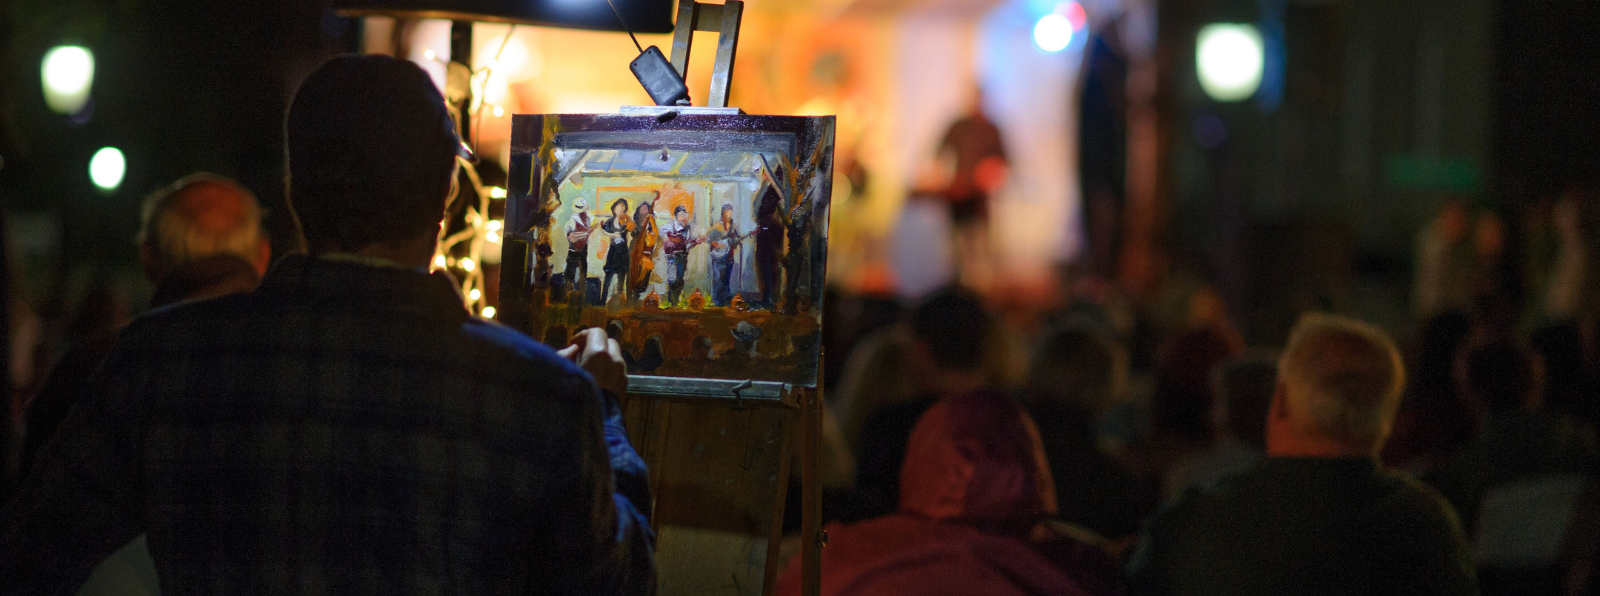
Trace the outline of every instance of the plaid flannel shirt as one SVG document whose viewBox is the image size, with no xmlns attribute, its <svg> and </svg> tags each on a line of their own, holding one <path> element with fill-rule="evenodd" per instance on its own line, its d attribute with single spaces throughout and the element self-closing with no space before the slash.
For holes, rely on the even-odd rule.
<svg viewBox="0 0 1600 596">
<path fill-rule="evenodd" d="M 613 396 L 602 396 L 590 376 L 540 344 L 506 327 L 470 316 L 448 276 L 291 256 L 269 273 L 258 292 L 156 310 L 129 326 L 17 497 L 0 512 L 0 594 L 71 593 L 102 558 L 144 531 L 165 593 L 312 594 L 633 594 L 653 592 L 652 535 L 638 507 L 649 504 L 644 466 L 627 441 Z"/>
</svg>

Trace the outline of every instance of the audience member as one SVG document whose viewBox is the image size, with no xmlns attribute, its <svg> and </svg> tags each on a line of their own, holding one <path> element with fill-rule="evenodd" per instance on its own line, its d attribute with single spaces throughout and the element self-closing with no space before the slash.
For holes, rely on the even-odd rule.
<svg viewBox="0 0 1600 596">
<path fill-rule="evenodd" d="M 1150 434 L 1145 444 L 1136 446 L 1131 457 L 1144 473 L 1159 481 L 1173 463 L 1211 448 L 1215 438 L 1210 416 L 1214 400 L 1211 373 L 1217 366 L 1242 349 L 1242 342 L 1230 328 L 1213 325 L 1193 328 L 1175 335 L 1161 350 L 1156 364 L 1154 389 L 1150 398 Z"/>
<path fill-rule="evenodd" d="M 1473 238 L 1469 238 L 1470 215 L 1466 207 L 1458 200 L 1450 199 L 1441 206 L 1436 217 L 1417 233 L 1414 250 L 1415 270 L 1412 288 L 1412 311 L 1419 321 L 1447 312 L 1465 312 L 1471 309 L 1473 273 L 1475 268 Z"/>
<path fill-rule="evenodd" d="M 154 309 L 183 301 L 196 300 L 253 290 L 266 270 L 270 259 L 270 243 L 261 225 L 261 210 L 253 193 L 229 179 L 212 174 L 198 172 L 150 195 L 144 202 L 138 242 L 145 278 L 156 287 L 150 304 Z M 75 398 L 86 390 L 86 382 L 110 350 L 116 336 L 114 332 L 97 334 L 69 349 L 55 365 L 39 394 L 32 399 L 27 409 L 22 468 L 25 475 L 41 447 L 65 417 Z"/>
<path fill-rule="evenodd" d="M 587 331 L 558 353 L 493 322 L 470 315 L 448 274 L 427 272 L 456 172 L 460 143 L 441 96 L 425 72 L 410 62 L 377 56 L 334 58 L 311 74 L 298 90 L 286 118 L 289 196 L 312 254 L 281 260 L 256 291 L 154 311 L 129 325 L 24 486 L 0 514 L 0 571 L 10 594 L 59 593 L 81 584 L 88 567 L 141 532 L 146 533 L 165 593 L 481 593 L 642 594 L 655 588 L 648 521 L 638 510 L 649 502 L 643 465 L 627 442 L 616 401 L 627 385 L 618 347 L 599 330 Z"/>
<path fill-rule="evenodd" d="M 1064 595 L 1124 593 L 1112 559 L 1097 548 L 1053 531 L 1044 521 L 1054 513 L 1055 496 L 1037 434 L 1024 411 L 1001 392 L 974 390 L 951 395 L 932 406 L 915 426 L 898 480 L 901 488 L 897 513 L 847 525 L 832 523 L 825 528 L 831 540 L 822 552 L 821 583 L 823 596 L 928 595 Z M 776 594 L 801 594 L 800 561 L 796 557 L 778 580 Z"/>
<path fill-rule="evenodd" d="M 254 194 L 228 178 L 198 172 L 150 195 L 144 202 L 138 243 L 146 279 L 155 285 L 151 308 L 253 290 L 270 261 L 270 244 L 261 225 L 261 210 Z M 89 389 L 88 381 L 111 349 L 116 336 L 115 330 L 94 334 L 72 347 L 58 360 L 38 394 L 27 404 L 21 471 L 26 475 L 39 451 L 67 415 L 75 400 Z M 141 535 L 96 567 L 78 593 L 82 596 L 100 594 L 159 593 L 154 565 L 148 552 L 146 538 Z"/>
<path fill-rule="evenodd" d="M 1448 459 L 1471 439 L 1473 422 L 1471 413 L 1458 394 L 1454 379 L 1455 355 L 1472 330 L 1472 320 L 1465 314 L 1452 312 L 1435 316 L 1424 322 L 1413 359 L 1411 382 L 1397 418 L 1392 438 L 1383 446 L 1382 459 L 1386 464 L 1417 473 L 1425 471 Z"/>
<path fill-rule="evenodd" d="M 897 503 L 901 468 L 912 431 L 924 412 L 940 398 L 957 396 L 991 388 L 993 373 L 986 369 L 986 354 L 992 341 L 993 323 L 976 296 L 963 289 L 948 289 L 935 294 L 913 310 L 909 319 L 910 341 L 908 345 L 906 365 L 919 397 L 879 408 L 861 426 L 856 460 L 857 470 L 854 514 L 844 516 L 848 519 L 863 519 L 893 512 Z"/>
<path fill-rule="evenodd" d="M 1559 569 L 1564 531 L 1574 516 L 1577 496 L 1593 472 L 1596 456 L 1592 428 L 1540 408 L 1542 367 L 1536 353 L 1511 339 L 1493 339 L 1463 349 L 1457 367 L 1459 386 L 1479 416 L 1479 432 L 1471 444 L 1452 460 L 1423 479 L 1440 491 L 1462 516 L 1468 535 L 1472 536 L 1485 594 L 1559 593 L 1564 569 Z M 1514 527 L 1533 531 L 1508 534 Z"/>
<path fill-rule="evenodd" d="M 1227 477 L 1246 471 L 1265 457 L 1265 429 L 1268 410 L 1276 387 L 1277 374 L 1275 359 L 1259 354 L 1250 354 L 1235 357 L 1220 367 L 1214 375 L 1214 391 L 1217 398 L 1212 409 L 1212 421 L 1219 441 L 1209 450 L 1177 462 L 1167 472 L 1163 489 L 1164 500 L 1175 500 L 1188 489 L 1204 489 Z"/>
<path fill-rule="evenodd" d="M 859 449 L 863 425 L 882 409 L 923 398 L 917 393 L 917 384 L 910 370 L 910 335 L 902 325 L 893 325 L 868 334 L 857 343 L 845 365 L 844 376 L 840 383 L 839 396 L 833 404 L 842 425 L 845 437 L 853 449 Z"/>
<path fill-rule="evenodd" d="M 1035 353 L 1021 399 L 1037 424 L 1056 488 L 1059 518 L 1115 540 L 1136 534 L 1139 522 L 1156 507 L 1157 491 L 1155 484 L 1134 474 L 1100 447 L 1097 422 L 1121 390 L 1127 375 L 1127 358 L 1121 349 L 1091 330 L 1079 327 L 1065 327 L 1046 336 Z"/>
<path fill-rule="evenodd" d="M 1296 325 L 1280 360 L 1278 382 L 1266 422 L 1267 461 L 1204 492 L 1191 492 L 1149 522 L 1142 543 L 1129 568 L 1136 593 L 1185 595 L 1378 594 L 1477 594 L 1468 548 L 1453 510 L 1437 493 L 1404 474 L 1383 468 L 1376 458 L 1399 405 L 1405 375 L 1398 351 L 1384 333 L 1364 323 L 1328 315 L 1307 315 Z"/>
</svg>

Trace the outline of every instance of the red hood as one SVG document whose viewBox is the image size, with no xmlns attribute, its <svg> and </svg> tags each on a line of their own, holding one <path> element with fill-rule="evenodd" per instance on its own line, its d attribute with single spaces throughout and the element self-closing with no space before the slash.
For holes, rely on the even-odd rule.
<svg viewBox="0 0 1600 596">
<path fill-rule="evenodd" d="M 931 407 L 916 425 L 910 440 L 900 479 L 900 511 L 937 521 L 952 521 L 996 529 L 1010 529 L 1025 533 L 1038 521 L 1056 513 L 1056 495 L 1037 430 L 1025 412 L 1005 394 L 984 391 L 943 400 Z"/>
</svg>

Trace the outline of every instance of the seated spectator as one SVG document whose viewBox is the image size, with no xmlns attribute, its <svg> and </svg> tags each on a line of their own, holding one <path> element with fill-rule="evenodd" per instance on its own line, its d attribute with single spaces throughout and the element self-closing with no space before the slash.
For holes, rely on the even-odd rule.
<svg viewBox="0 0 1600 596">
<path fill-rule="evenodd" d="M 994 377 L 985 365 L 994 324 L 976 296 L 964 290 L 952 289 L 935 294 L 913 310 L 909 322 L 910 340 L 906 354 L 906 364 L 916 389 L 916 398 L 879 407 L 861 426 L 856 461 L 856 491 L 849 511 L 841 512 L 841 517 L 850 521 L 892 513 L 897 505 L 901 467 L 913 429 L 926 410 L 942 397 L 952 397 L 992 387 Z"/>
<path fill-rule="evenodd" d="M 903 325 L 891 325 L 866 335 L 850 352 L 833 406 L 841 422 L 845 437 L 853 449 L 859 449 L 863 425 L 882 409 L 926 397 L 917 394 L 917 385 L 909 365 L 910 338 Z"/>
<path fill-rule="evenodd" d="M 1574 517 L 1579 495 L 1588 483 L 1596 460 L 1593 430 L 1575 420 L 1542 409 L 1541 363 L 1536 353 L 1514 341 L 1502 339 L 1473 344 L 1463 350 L 1457 367 L 1459 389 L 1480 416 L 1479 434 L 1460 454 L 1423 479 L 1440 491 L 1460 512 L 1468 534 L 1472 536 L 1485 594 L 1559 593 L 1565 555 L 1562 551 L 1565 531 Z"/>
<path fill-rule="evenodd" d="M 1279 380 L 1266 421 L 1267 461 L 1204 492 L 1191 492 L 1151 519 L 1129 569 L 1136 594 L 1181 595 L 1386 594 L 1431 595 L 1473 595 L 1477 589 L 1468 549 L 1453 510 L 1437 493 L 1406 475 L 1382 467 L 1375 458 L 1393 421 L 1405 379 L 1400 356 L 1389 338 L 1374 327 L 1348 319 L 1318 314 L 1305 316 L 1294 328 L 1279 364 Z"/>
<path fill-rule="evenodd" d="M 441 94 L 423 71 L 411 62 L 380 56 L 334 58 L 309 75 L 294 97 L 286 123 L 289 198 L 312 254 L 280 260 L 256 291 L 157 310 L 130 323 L 17 496 L 0 511 L 0 574 L 9 595 L 59 593 L 80 585 L 92 564 L 143 531 L 165 593 L 503 594 L 535 591 L 562 594 L 644 594 L 653 591 L 652 537 L 640 508 L 649 502 L 643 465 L 625 438 L 616 400 L 627 388 L 619 347 L 599 330 L 587 331 L 560 353 L 466 310 L 456 284 L 445 272 L 428 274 L 461 146 Z"/>
<path fill-rule="evenodd" d="M 1150 402 L 1150 435 L 1145 443 L 1130 450 L 1129 459 L 1138 465 L 1144 473 L 1159 481 L 1174 462 L 1211 449 L 1215 438 L 1210 416 L 1214 400 L 1211 373 L 1217 366 L 1242 349 L 1242 343 L 1231 329 L 1215 324 L 1182 332 L 1165 344 L 1160 352 L 1155 372 L 1155 384 Z"/>
<path fill-rule="evenodd" d="M 1212 485 L 1223 478 L 1244 472 L 1265 457 L 1265 430 L 1267 413 L 1276 387 L 1276 362 L 1264 355 L 1236 356 L 1217 370 L 1213 385 L 1217 399 L 1213 405 L 1212 420 L 1219 440 L 1210 450 L 1179 461 L 1167 471 L 1163 491 L 1164 499 L 1169 501 L 1177 498 L 1186 490 L 1192 488 L 1201 489 Z"/>
<path fill-rule="evenodd" d="M 931 407 L 914 428 L 899 479 L 900 499 L 897 513 L 852 524 L 832 523 L 825 527 L 830 539 L 821 554 L 821 594 L 828 596 L 925 595 L 1039 595 L 1121 594 L 1123 588 L 1114 564 L 1103 551 L 1054 531 L 1046 519 L 1054 513 L 1054 491 L 1037 435 L 1023 410 L 1002 393 L 976 390 L 946 398 Z M 797 556 L 778 580 L 776 595 L 801 594 L 800 560 Z"/>
<path fill-rule="evenodd" d="M 1467 444 L 1472 438 L 1473 416 L 1458 392 L 1453 371 L 1461 345 L 1472 331 L 1472 318 L 1460 313 L 1445 313 L 1433 317 L 1422 324 L 1414 357 L 1411 379 L 1390 439 L 1385 445 L 1381 457 L 1386 464 L 1415 473 L 1422 473 L 1446 461 Z"/>
<path fill-rule="evenodd" d="M 155 285 L 151 308 L 253 290 L 266 270 L 270 259 L 270 244 L 261 224 L 261 209 L 253 193 L 227 178 L 198 172 L 146 197 L 138 240 L 145 278 Z M 86 392 L 88 380 L 112 348 L 116 333 L 98 335 L 71 347 L 54 366 L 43 388 L 28 404 L 21 465 L 24 476 L 47 439 L 51 438 L 78 396 Z M 97 594 L 159 593 L 154 568 L 142 535 L 98 566 L 78 593 L 82 596 Z"/>
<path fill-rule="evenodd" d="M 1057 493 L 1059 517 L 1115 541 L 1135 534 L 1140 523 L 1157 505 L 1157 485 L 1135 474 L 1101 449 L 1096 424 L 1126 382 L 1127 358 L 1122 350 L 1094 332 L 1080 327 L 1066 327 L 1047 336 L 1038 348 L 1030 366 L 1022 400 L 1038 427 Z"/>
<path fill-rule="evenodd" d="M 270 244 L 261 224 L 261 208 L 251 192 L 231 180 L 214 174 L 196 173 L 154 193 L 145 199 L 138 241 L 145 278 L 156 287 L 150 307 L 157 308 L 180 302 L 254 290 L 270 261 Z M 110 350 L 116 335 L 97 336 L 74 346 L 56 363 L 45 385 L 28 405 L 22 467 L 25 476 L 40 448 L 64 418 L 74 398 L 84 391 L 85 383 Z"/>
</svg>

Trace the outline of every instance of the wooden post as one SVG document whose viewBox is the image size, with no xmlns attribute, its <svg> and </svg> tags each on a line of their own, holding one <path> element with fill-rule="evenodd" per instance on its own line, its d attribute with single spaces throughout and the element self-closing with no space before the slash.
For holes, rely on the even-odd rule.
<svg viewBox="0 0 1600 596">
<path fill-rule="evenodd" d="M 820 558 L 823 535 L 821 524 L 821 491 L 819 473 L 820 442 L 822 433 L 821 398 L 820 379 L 818 388 L 804 392 L 802 403 L 802 450 L 801 454 L 802 514 L 801 524 L 802 592 L 803 596 L 818 596 L 820 592 Z"/>
</svg>

